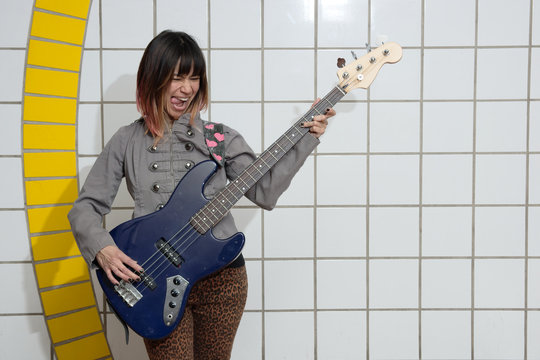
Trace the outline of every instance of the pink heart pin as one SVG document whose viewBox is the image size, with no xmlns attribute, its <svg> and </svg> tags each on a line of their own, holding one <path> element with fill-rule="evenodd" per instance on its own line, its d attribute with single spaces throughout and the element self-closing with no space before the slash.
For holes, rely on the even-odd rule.
<svg viewBox="0 0 540 360">
<path fill-rule="evenodd" d="M 220 142 L 222 142 L 224 139 L 224 134 L 216 133 L 215 132 L 214 137 Z"/>
</svg>

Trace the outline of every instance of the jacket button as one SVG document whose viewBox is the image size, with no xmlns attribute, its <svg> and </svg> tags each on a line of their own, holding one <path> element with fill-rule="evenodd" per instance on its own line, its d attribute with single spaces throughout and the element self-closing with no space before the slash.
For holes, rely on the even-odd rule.
<svg viewBox="0 0 540 360">
<path fill-rule="evenodd" d="M 192 137 L 194 134 L 192 130 L 193 129 L 188 129 L 187 131 L 187 135 L 190 137 Z"/>
<path fill-rule="evenodd" d="M 157 146 L 153 145 L 154 146 L 151 146 L 148 148 L 150 152 L 156 152 L 157 150 Z"/>
<path fill-rule="evenodd" d="M 192 162 L 188 162 L 185 164 L 185 168 L 188 169 L 190 169 L 193 165 L 193 163 Z"/>
<path fill-rule="evenodd" d="M 194 147 L 195 146 L 191 143 L 187 143 L 185 146 L 185 149 L 188 151 L 192 151 Z"/>
<path fill-rule="evenodd" d="M 158 210 L 160 210 L 165 206 L 163 204 L 159 204 L 156 208 L 156 212 Z"/>
<path fill-rule="evenodd" d="M 151 166 L 152 170 L 157 170 L 159 166 L 158 167 L 158 163 L 154 162 Z"/>
<path fill-rule="evenodd" d="M 157 192 L 160 190 L 160 185 L 158 184 L 153 184 L 152 187 L 152 191 Z"/>
</svg>

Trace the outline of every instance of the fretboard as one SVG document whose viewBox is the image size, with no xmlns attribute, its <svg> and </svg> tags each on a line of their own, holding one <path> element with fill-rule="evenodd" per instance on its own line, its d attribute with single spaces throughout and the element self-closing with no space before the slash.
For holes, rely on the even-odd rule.
<svg viewBox="0 0 540 360">
<path fill-rule="evenodd" d="M 218 193 L 200 210 L 191 218 L 190 223 L 199 233 L 204 233 L 217 224 L 243 196 L 246 192 L 262 178 L 301 138 L 309 132 L 309 128 L 302 127 L 302 123 L 311 121 L 314 116 L 325 113 L 327 108 L 332 108 L 346 93 L 337 86 L 316 104 L 266 150 L 249 166 L 235 179 Z"/>
</svg>

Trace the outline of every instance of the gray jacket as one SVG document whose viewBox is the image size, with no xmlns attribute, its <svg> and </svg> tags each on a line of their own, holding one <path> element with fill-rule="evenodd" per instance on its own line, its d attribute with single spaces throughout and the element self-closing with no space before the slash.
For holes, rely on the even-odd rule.
<svg viewBox="0 0 540 360">
<path fill-rule="evenodd" d="M 72 230 L 80 250 L 86 261 L 91 264 L 98 252 L 107 245 L 114 245 L 114 240 L 102 226 L 103 216 L 109 212 L 123 177 L 125 176 L 128 190 L 134 200 L 134 208 L 133 217 L 138 217 L 157 210 L 166 203 L 175 187 L 185 174 L 197 163 L 211 158 L 202 131 L 202 120 L 198 116 L 193 127 L 189 126 L 189 114 L 175 121 L 171 131 L 164 136 L 157 146 L 153 146 L 153 137 L 147 132 L 143 121 L 139 120 L 118 130 L 107 144 L 93 166 L 75 203 L 68 215 Z M 285 156 L 246 193 L 246 197 L 264 209 L 272 209 L 280 196 L 288 187 L 293 177 L 320 141 L 307 133 Z M 206 196 L 210 198 L 227 184 L 227 180 L 234 179 L 255 160 L 256 156 L 244 139 L 238 132 L 224 125 L 225 145 L 225 166 L 219 166 L 217 172 L 206 184 L 204 191 Z M 214 235 L 219 238 L 226 238 L 238 232 L 233 219 L 229 212 L 213 229 Z"/>
</svg>

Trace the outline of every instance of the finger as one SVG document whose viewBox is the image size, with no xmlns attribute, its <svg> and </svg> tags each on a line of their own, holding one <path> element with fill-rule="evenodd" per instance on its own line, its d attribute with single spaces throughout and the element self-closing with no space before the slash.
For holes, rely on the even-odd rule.
<svg viewBox="0 0 540 360">
<path fill-rule="evenodd" d="M 143 271 L 143 268 L 139 265 L 138 265 L 137 261 L 136 261 L 124 253 L 122 253 L 120 257 L 121 262 L 127 265 L 133 269 L 138 272 Z"/>
<path fill-rule="evenodd" d="M 122 266 L 115 268 L 113 268 L 114 275 L 123 280 L 127 282 L 129 282 L 133 279 L 134 280 L 136 280 L 137 276 L 130 271 L 129 269 L 122 265 Z"/>
<path fill-rule="evenodd" d="M 122 278 L 127 281 L 133 280 L 138 281 L 140 281 L 140 277 L 128 268 L 124 266 L 120 267 L 119 266 L 118 270 L 120 273 Z"/>
<path fill-rule="evenodd" d="M 111 269 L 106 269 L 108 270 L 104 270 L 107 276 L 107 277 L 111 283 L 111 284 L 116 285 L 119 283 L 117 279 L 114 276 Z"/>
</svg>

